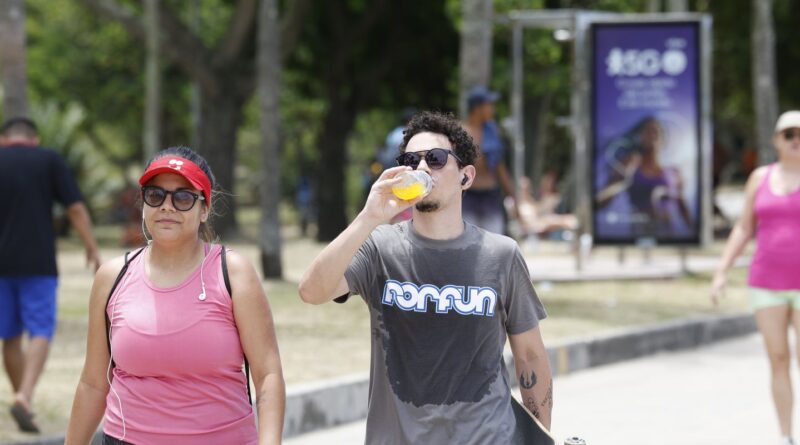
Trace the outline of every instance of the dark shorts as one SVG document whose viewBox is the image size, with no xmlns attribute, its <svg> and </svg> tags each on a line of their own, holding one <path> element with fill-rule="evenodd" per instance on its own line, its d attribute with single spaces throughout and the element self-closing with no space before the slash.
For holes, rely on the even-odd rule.
<svg viewBox="0 0 800 445">
<path fill-rule="evenodd" d="M 15 337 L 27 331 L 30 336 L 37 336 L 52 339 L 56 325 L 56 291 L 58 284 L 58 279 L 54 276 L 25 276 L 21 277 L 0 277 L 0 338 L 7 339 Z"/>
<path fill-rule="evenodd" d="M 474 190 L 468 189 L 465 194 L 462 201 L 462 212 L 464 220 L 493 233 L 504 234 L 505 230 L 506 217 L 503 202 L 503 195 L 500 189 L 494 189 Z"/>
<path fill-rule="evenodd" d="M 109 435 L 105 433 L 103 433 L 103 438 L 102 445 L 133 445 L 133 444 L 121 440 Z"/>
</svg>

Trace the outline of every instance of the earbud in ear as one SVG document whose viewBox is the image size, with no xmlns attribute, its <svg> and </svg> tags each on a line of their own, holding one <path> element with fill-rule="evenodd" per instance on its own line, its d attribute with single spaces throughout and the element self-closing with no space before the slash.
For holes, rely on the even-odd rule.
<svg viewBox="0 0 800 445">
<path fill-rule="evenodd" d="M 467 175 L 464 175 L 462 181 L 461 180 L 461 185 L 465 185 L 468 181 L 468 179 L 469 179 Z"/>
</svg>

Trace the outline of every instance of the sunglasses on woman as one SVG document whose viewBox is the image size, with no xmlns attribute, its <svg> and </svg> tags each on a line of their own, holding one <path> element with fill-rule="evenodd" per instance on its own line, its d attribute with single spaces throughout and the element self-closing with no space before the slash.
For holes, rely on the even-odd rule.
<svg viewBox="0 0 800 445">
<path fill-rule="evenodd" d="M 796 137 L 800 138 L 800 129 L 789 129 L 782 132 L 783 136 L 786 141 L 790 141 Z"/>
<path fill-rule="evenodd" d="M 197 200 L 206 200 L 203 196 L 188 190 L 178 189 L 180 190 L 169 191 L 163 188 L 156 186 L 142 186 L 142 200 L 149 206 L 154 207 L 158 207 L 162 205 L 166 199 L 168 195 L 171 195 L 171 201 L 174 208 L 180 211 L 188 211 L 192 209 Z"/>
<path fill-rule="evenodd" d="M 448 155 L 452 155 L 460 165 L 465 164 L 456 154 L 449 150 L 441 148 L 433 148 L 433 149 L 414 152 L 407 152 L 396 157 L 396 161 L 399 166 L 409 166 L 416 170 L 424 156 L 426 164 L 432 169 L 438 170 L 444 167 L 448 161 Z"/>
</svg>

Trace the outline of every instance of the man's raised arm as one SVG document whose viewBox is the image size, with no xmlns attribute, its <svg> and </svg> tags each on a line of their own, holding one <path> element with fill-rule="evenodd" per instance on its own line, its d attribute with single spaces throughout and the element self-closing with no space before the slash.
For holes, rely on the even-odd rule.
<svg viewBox="0 0 800 445">
<path fill-rule="evenodd" d="M 411 168 L 405 167 L 394 167 L 384 171 L 372 187 L 365 206 L 353 222 L 316 257 L 304 274 L 299 284 L 299 295 L 305 303 L 318 304 L 325 303 L 350 291 L 345 277 L 345 273 L 353 257 L 375 228 L 381 224 L 387 223 L 393 217 L 415 203 L 421 198 L 410 201 L 399 200 L 391 193 L 391 187 L 401 181 L 395 176 Z"/>
</svg>

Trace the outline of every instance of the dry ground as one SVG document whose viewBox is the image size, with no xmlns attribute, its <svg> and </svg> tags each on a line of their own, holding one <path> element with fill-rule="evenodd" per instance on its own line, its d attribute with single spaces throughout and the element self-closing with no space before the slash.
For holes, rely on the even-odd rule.
<svg viewBox="0 0 800 445">
<path fill-rule="evenodd" d="M 537 289 L 549 312 L 549 319 L 541 325 L 545 341 L 601 332 L 625 326 L 641 325 L 689 315 L 713 312 L 707 297 L 710 279 L 709 275 L 697 275 L 674 280 L 627 282 L 594 282 L 559 284 L 539 283 Z M 286 381 L 288 385 L 356 372 L 367 373 L 369 365 L 369 333 L 367 310 L 358 297 L 343 305 L 332 304 L 317 306 L 303 305 L 297 296 L 295 281 L 265 281 L 265 286 L 274 314 Z M 74 240 L 60 242 L 59 264 L 61 276 L 59 292 L 59 326 L 47 367 L 38 388 L 34 402 L 39 422 L 47 435 L 63 432 L 66 426 L 73 394 L 82 366 L 85 349 L 86 311 L 92 275 L 84 266 L 83 253 Z M 320 248 L 318 244 L 291 236 L 284 247 L 286 276 L 295 280 Z M 744 291 L 745 270 L 737 270 L 732 273 L 732 287 L 718 312 L 736 312 L 746 310 Z M 4 408 L 0 415 L 0 441 L 25 438 L 16 429 L 6 410 L 8 405 L 3 403 Z M 254 262 L 259 255 L 253 243 L 234 243 L 232 247 L 250 257 Z M 11 401 L 10 385 L 5 377 L 0 377 L 0 401 Z M 539 249 L 538 255 L 564 255 L 566 250 L 561 246 Z M 120 248 L 104 248 L 103 258 L 108 259 L 123 252 Z M 721 249 L 716 244 L 708 251 L 713 254 Z M 111 231 L 107 246 L 114 237 Z"/>
</svg>

